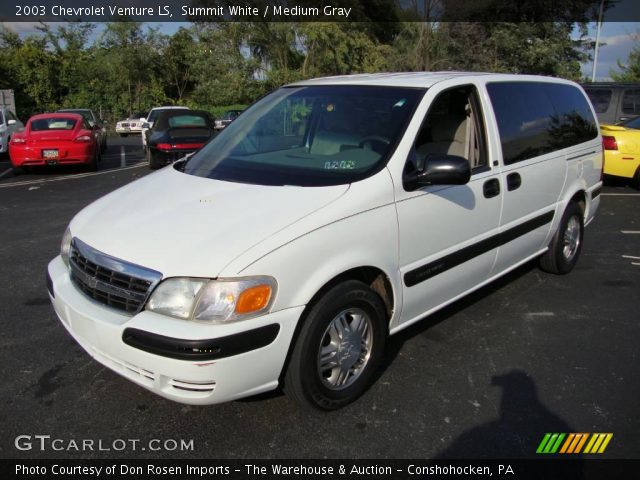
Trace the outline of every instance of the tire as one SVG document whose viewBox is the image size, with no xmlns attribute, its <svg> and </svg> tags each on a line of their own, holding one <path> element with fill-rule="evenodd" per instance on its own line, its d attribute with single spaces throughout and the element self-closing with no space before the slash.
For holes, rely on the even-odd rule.
<svg viewBox="0 0 640 480">
<path fill-rule="evenodd" d="M 15 176 L 21 175 L 27 173 L 26 169 L 23 167 L 18 167 L 12 166 L 12 174 Z"/>
<path fill-rule="evenodd" d="M 149 165 L 149 169 L 153 170 L 157 170 L 163 166 L 163 164 L 157 160 L 157 159 L 153 154 L 150 149 L 147 149 L 147 157 Z"/>
<path fill-rule="evenodd" d="M 636 171 L 633 181 L 633 186 L 638 190 L 640 190 L 640 166 Z"/>
<path fill-rule="evenodd" d="M 99 155 L 97 147 L 93 157 L 91 161 L 87 163 L 86 169 L 90 172 L 94 172 L 98 170 L 98 161 Z"/>
<path fill-rule="evenodd" d="M 558 228 L 550 244 L 547 252 L 540 257 L 540 268 L 547 272 L 555 274 L 567 274 L 575 267 L 582 249 L 584 226 L 583 212 L 578 203 L 572 202 L 568 206 L 563 215 Z"/>
<path fill-rule="evenodd" d="M 284 391 L 302 406 L 328 411 L 341 408 L 358 398 L 369 386 L 382 358 L 387 332 L 387 317 L 384 304 L 380 297 L 364 283 L 354 280 L 349 280 L 332 288 L 315 303 L 304 318 L 300 334 L 294 346 L 284 380 Z M 321 363 L 321 350 L 337 360 L 330 362 L 327 358 Z"/>
</svg>

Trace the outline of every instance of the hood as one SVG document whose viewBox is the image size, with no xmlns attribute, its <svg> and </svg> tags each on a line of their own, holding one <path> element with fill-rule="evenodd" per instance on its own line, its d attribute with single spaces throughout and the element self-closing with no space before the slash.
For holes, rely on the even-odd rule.
<svg viewBox="0 0 640 480">
<path fill-rule="evenodd" d="M 71 223 L 72 234 L 99 251 L 130 262 L 162 272 L 164 277 L 179 276 L 216 277 L 225 266 L 239 255 L 270 236 L 338 199 L 349 189 L 348 185 L 324 187 L 263 186 L 219 181 L 188 175 L 169 167 L 147 176 L 107 195 L 82 210 Z"/>
</svg>

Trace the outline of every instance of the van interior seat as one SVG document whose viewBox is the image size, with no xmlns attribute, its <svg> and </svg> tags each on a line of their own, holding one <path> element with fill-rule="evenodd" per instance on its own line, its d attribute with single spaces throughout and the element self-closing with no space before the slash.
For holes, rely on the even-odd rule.
<svg viewBox="0 0 640 480">
<path fill-rule="evenodd" d="M 466 158 L 466 143 L 467 121 L 468 117 L 464 114 L 447 114 L 435 119 L 431 128 L 431 141 L 426 142 L 416 148 L 419 156 L 424 157 L 429 154 L 444 154 L 460 156 Z"/>
<path fill-rule="evenodd" d="M 320 130 L 315 133 L 310 149 L 310 154 L 327 155 L 332 155 L 349 148 L 357 148 L 359 144 L 359 137 L 350 134 L 325 130 Z"/>
</svg>

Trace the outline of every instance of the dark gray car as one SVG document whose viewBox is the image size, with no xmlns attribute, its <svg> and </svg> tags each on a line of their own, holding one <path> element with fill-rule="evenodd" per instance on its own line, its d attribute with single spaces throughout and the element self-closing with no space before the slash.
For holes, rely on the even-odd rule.
<svg viewBox="0 0 640 480">
<path fill-rule="evenodd" d="M 630 120 L 636 117 L 640 116 L 640 83 L 596 82 L 582 85 L 593 105 L 597 116 L 600 123 L 615 124 Z"/>
</svg>

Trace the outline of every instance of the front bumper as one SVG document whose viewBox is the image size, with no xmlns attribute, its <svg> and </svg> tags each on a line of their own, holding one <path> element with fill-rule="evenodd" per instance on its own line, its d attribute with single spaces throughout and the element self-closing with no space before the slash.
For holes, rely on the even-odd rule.
<svg viewBox="0 0 640 480">
<path fill-rule="evenodd" d="M 48 285 L 50 297 L 55 310 L 62 323 L 75 340 L 95 359 L 112 370 L 139 385 L 168 399 L 187 404 L 211 404 L 225 402 L 275 389 L 292 339 L 296 324 L 304 307 L 297 307 L 279 311 L 261 317 L 225 325 L 212 325 L 175 319 L 147 311 L 131 316 L 94 302 L 78 290 L 71 282 L 67 267 L 58 255 L 48 266 Z M 212 340 L 235 336 L 269 325 L 277 325 L 279 329 L 273 341 L 267 345 L 245 352 L 212 360 L 201 359 L 187 360 L 154 354 L 127 344 L 123 340 L 124 333 L 133 329 L 165 337 L 187 340 Z"/>
</svg>

